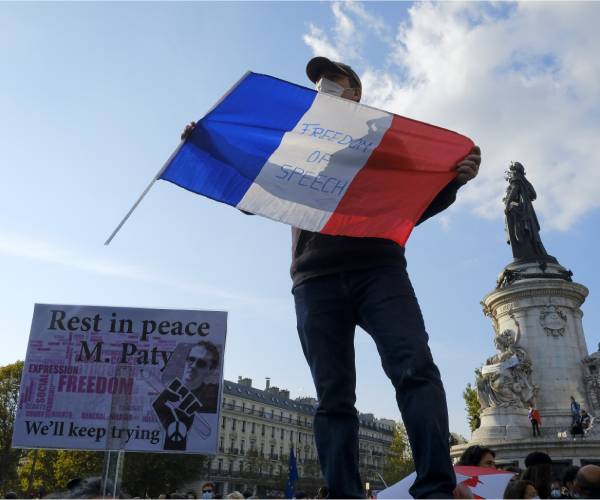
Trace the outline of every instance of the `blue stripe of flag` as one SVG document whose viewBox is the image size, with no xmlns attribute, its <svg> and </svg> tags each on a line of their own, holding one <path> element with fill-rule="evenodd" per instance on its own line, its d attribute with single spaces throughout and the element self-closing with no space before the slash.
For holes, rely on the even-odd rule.
<svg viewBox="0 0 600 500">
<path fill-rule="evenodd" d="M 174 183 L 186 189 L 233 206 L 239 203 L 268 159 L 279 146 L 285 133 L 292 130 L 311 105 L 316 95 L 315 91 L 265 75 L 249 73 L 224 99 L 219 105 L 198 122 L 192 134 L 173 159 L 160 178 Z"/>
</svg>

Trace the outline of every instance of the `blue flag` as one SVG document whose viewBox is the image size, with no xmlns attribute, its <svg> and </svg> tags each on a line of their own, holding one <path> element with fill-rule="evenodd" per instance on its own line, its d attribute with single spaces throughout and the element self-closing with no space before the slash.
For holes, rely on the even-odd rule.
<svg viewBox="0 0 600 500">
<path fill-rule="evenodd" d="M 296 459 L 293 447 L 290 450 L 288 472 L 288 479 L 286 483 L 285 492 L 285 499 L 293 499 L 295 492 L 294 488 L 294 484 L 298 479 L 298 475 Z"/>
</svg>

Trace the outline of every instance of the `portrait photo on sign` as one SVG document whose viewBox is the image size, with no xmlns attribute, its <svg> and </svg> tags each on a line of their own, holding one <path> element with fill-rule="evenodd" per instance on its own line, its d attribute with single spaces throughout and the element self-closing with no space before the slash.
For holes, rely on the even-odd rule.
<svg viewBox="0 0 600 500">
<path fill-rule="evenodd" d="M 176 377 L 195 396 L 201 405 L 200 413 L 216 413 L 218 408 L 221 367 L 223 358 L 223 346 L 208 340 L 201 340 L 194 343 L 178 344 L 162 375 L 162 381 L 167 387 Z"/>
</svg>

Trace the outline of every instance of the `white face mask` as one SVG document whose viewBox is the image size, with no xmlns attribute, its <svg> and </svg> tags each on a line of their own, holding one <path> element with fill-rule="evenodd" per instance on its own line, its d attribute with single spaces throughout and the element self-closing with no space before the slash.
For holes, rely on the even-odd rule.
<svg viewBox="0 0 600 500">
<path fill-rule="evenodd" d="M 325 78 L 321 78 L 316 85 L 316 89 L 318 92 L 333 95 L 340 97 L 344 92 L 346 88 L 332 81 Z"/>
</svg>

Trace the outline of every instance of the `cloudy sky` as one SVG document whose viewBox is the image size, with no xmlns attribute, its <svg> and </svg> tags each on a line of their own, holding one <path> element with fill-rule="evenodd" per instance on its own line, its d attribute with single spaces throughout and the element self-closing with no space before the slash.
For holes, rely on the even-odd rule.
<svg viewBox="0 0 600 500">
<path fill-rule="evenodd" d="M 422 306 L 434 354 L 442 372 L 448 395 L 452 430 L 468 435 L 461 393 L 474 371 L 493 351 L 491 326 L 478 305 L 512 255 L 504 240 L 501 199 L 505 188 L 504 172 L 512 161 L 522 162 L 539 195 L 536 203 L 545 246 L 591 293 L 583 308 L 588 347 L 594 351 L 600 338 L 600 277 L 596 263 L 600 217 L 600 150 L 598 143 L 600 108 L 599 3 L 320 3 L 68 3 L 46 4 L 0 3 L 0 258 L 1 365 L 24 357 L 34 302 L 228 310 L 230 315 L 225 375 L 230 379 L 248 375 L 261 388 L 265 377 L 301 396 L 315 393 L 297 338 L 288 271 L 290 247 L 289 227 L 265 219 L 244 217 L 235 210 L 191 194 L 166 182 L 156 185 L 109 248 L 102 243 L 177 144 L 184 123 L 199 118 L 248 69 L 308 86 L 303 67 L 312 55 L 325 55 L 352 65 L 363 78 L 365 103 L 466 134 L 482 147 L 484 158 L 480 176 L 461 191 L 456 205 L 414 231 L 407 246 L 410 273 Z M 399 419 L 391 387 L 382 371 L 374 345 L 365 333 L 357 330 L 358 409 L 383 417 Z"/>
</svg>

